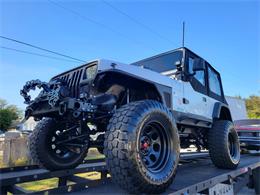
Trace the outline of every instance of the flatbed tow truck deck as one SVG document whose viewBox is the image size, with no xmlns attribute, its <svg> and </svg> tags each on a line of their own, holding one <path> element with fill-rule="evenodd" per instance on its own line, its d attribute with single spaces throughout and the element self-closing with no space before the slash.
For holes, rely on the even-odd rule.
<svg viewBox="0 0 260 195">
<path fill-rule="evenodd" d="M 222 194 L 228 193 L 230 194 L 239 192 L 239 190 L 247 185 L 252 188 L 255 182 L 259 187 L 260 157 L 259 153 L 249 154 L 243 154 L 241 157 L 241 161 L 239 167 L 235 170 L 217 169 L 212 163 L 207 153 L 194 153 L 190 154 L 182 154 L 180 163 L 174 182 L 164 194 L 194 194 L 198 193 L 207 194 L 212 194 L 222 192 Z M 26 182 L 57 177 L 59 178 L 59 184 L 57 188 L 37 192 L 33 192 L 33 194 L 59 194 L 69 192 L 73 194 L 83 194 L 87 193 L 92 194 L 126 194 L 127 192 L 122 190 L 112 182 L 111 178 L 107 176 L 106 163 L 102 160 L 92 160 L 81 165 L 75 169 L 57 171 L 51 172 L 36 166 L 19 167 L 0 169 L 0 181 L 2 194 L 6 194 L 8 192 L 15 194 L 22 194 L 31 193 L 17 186 L 16 184 Z M 93 171 L 101 172 L 101 178 L 97 180 L 90 180 L 73 175 L 79 173 L 91 172 Z M 75 184 L 66 185 L 68 181 L 73 181 Z"/>
</svg>

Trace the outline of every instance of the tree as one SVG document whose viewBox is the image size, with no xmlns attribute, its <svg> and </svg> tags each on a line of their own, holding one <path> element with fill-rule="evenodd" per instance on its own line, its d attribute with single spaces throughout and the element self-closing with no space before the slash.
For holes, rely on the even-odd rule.
<svg viewBox="0 0 260 195">
<path fill-rule="evenodd" d="M 17 106 L 13 105 L 8 105 L 7 101 L 2 99 L 0 99 L 0 129 L 6 131 L 11 125 L 13 121 L 19 119 L 21 115 L 21 110 L 18 109 Z"/>
<path fill-rule="evenodd" d="M 260 96 L 252 95 L 253 96 L 248 96 L 250 97 L 245 99 L 246 103 L 247 113 L 248 111 L 248 117 L 251 118 L 259 119 L 260 117 Z"/>
<path fill-rule="evenodd" d="M 7 101 L 3 99 L 0 98 L 0 110 L 4 109 L 7 105 Z"/>
</svg>

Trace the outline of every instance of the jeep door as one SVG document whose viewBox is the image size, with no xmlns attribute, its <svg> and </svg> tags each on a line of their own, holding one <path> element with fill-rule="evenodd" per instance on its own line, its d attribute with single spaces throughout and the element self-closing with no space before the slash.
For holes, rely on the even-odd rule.
<svg viewBox="0 0 260 195">
<path fill-rule="evenodd" d="M 193 115 L 192 117 L 199 118 L 211 119 L 211 116 L 208 115 L 207 108 L 208 99 L 207 92 L 206 70 L 202 70 L 194 72 L 193 73 L 193 68 L 195 60 L 195 59 L 199 57 L 188 51 L 187 50 L 185 57 L 185 70 L 187 77 L 187 78 L 183 85 L 184 90 L 183 92 L 184 100 L 183 98 L 184 103 L 184 107 L 186 112 Z"/>
</svg>

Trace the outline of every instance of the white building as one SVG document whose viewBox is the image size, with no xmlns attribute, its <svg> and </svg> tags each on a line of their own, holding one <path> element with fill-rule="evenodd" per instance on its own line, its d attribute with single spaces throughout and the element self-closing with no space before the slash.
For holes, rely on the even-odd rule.
<svg viewBox="0 0 260 195">
<path fill-rule="evenodd" d="M 35 118 L 31 117 L 23 123 L 19 125 L 19 129 L 22 130 L 33 130 L 35 127 L 37 123 L 34 119 Z"/>
</svg>

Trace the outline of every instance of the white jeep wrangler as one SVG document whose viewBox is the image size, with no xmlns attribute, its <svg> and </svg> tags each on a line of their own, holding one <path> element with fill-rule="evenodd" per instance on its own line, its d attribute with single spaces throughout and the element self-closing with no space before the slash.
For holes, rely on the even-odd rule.
<svg viewBox="0 0 260 195">
<path fill-rule="evenodd" d="M 231 115 L 223 91 L 220 75 L 210 64 L 186 48 L 180 48 L 129 65 L 108 60 L 96 60 L 56 76 L 47 83 L 36 80 L 28 81 L 20 92 L 28 105 L 25 114 L 26 119 L 31 116 L 40 121 L 31 135 L 30 148 L 32 157 L 47 169 L 52 170 L 73 168 L 80 164 L 86 156 L 89 147 L 97 147 L 100 152 L 105 154 L 108 169 L 114 181 L 131 193 L 160 193 L 166 190 L 174 178 L 179 160 L 180 148 L 186 148 L 192 145 L 196 145 L 198 149 L 208 149 L 212 161 L 217 167 L 233 169 L 239 165 L 240 153 L 238 137 L 233 125 Z M 36 87 L 42 88 L 41 93 L 33 101 L 27 93 Z M 93 135 L 97 135 L 97 139 L 92 139 Z"/>
</svg>

